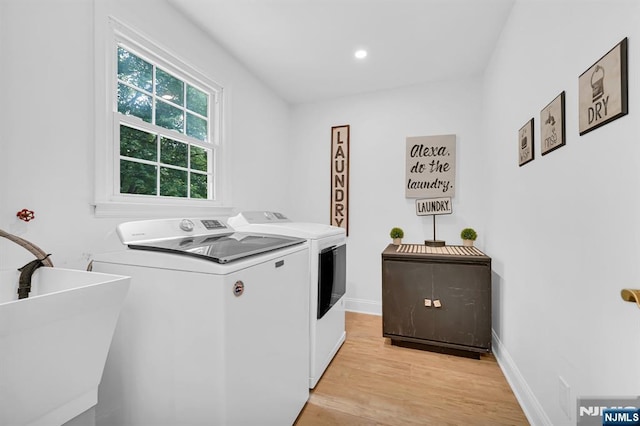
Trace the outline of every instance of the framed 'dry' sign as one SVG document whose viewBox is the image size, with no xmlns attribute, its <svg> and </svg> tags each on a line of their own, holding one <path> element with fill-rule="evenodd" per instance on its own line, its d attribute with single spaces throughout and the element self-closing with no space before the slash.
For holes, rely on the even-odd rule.
<svg viewBox="0 0 640 426">
<path fill-rule="evenodd" d="M 350 125 L 332 126 L 331 149 L 331 215 L 330 224 L 334 226 L 344 228 L 348 236 L 349 176 L 349 149 Z"/>
<path fill-rule="evenodd" d="M 579 77 L 579 133 L 582 135 L 627 114 L 628 110 L 628 76 L 627 53 L 627 38 L 625 38 Z"/>
</svg>

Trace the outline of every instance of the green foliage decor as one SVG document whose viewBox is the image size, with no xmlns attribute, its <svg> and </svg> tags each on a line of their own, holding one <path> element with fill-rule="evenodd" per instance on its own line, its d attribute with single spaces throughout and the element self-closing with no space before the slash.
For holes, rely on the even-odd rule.
<svg viewBox="0 0 640 426">
<path fill-rule="evenodd" d="M 392 239 L 399 238 L 403 238 L 404 236 L 404 232 L 401 228 L 397 227 L 393 227 L 390 232 L 390 236 Z"/>
<path fill-rule="evenodd" d="M 460 235 L 463 240 L 476 240 L 477 236 L 477 235 L 476 231 L 472 228 L 465 228 L 461 231 Z"/>
</svg>

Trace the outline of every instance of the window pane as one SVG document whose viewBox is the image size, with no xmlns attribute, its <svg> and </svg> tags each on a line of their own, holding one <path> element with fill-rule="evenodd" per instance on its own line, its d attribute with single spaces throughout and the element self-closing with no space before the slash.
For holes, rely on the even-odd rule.
<svg viewBox="0 0 640 426">
<path fill-rule="evenodd" d="M 187 113 L 187 125 L 186 131 L 187 135 L 191 136 L 203 141 L 207 141 L 207 121 L 194 115 Z"/>
<path fill-rule="evenodd" d="M 162 127 L 178 131 L 183 134 L 183 129 L 184 119 L 182 110 L 181 110 L 166 103 L 158 100 L 156 103 L 156 124 Z"/>
<path fill-rule="evenodd" d="M 171 139 L 162 137 L 161 140 L 161 162 L 167 164 L 188 168 L 188 145 Z"/>
<path fill-rule="evenodd" d="M 157 195 L 156 186 L 157 179 L 156 174 L 157 166 L 123 160 L 120 160 L 120 193 L 127 194 Z"/>
<path fill-rule="evenodd" d="M 120 194 L 128 195 L 154 196 L 202 199 L 215 199 L 213 187 L 216 178 L 214 174 L 215 148 L 211 142 L 220 132 L 217 117 L 211 117 L 212 110 L 218 112 L 217 89 L 192 79 L 189 67 L 185 66 L 186 73 L 161 64 L 171 63 L 171 58 L 165 58 L 151 46 L 145 46 L 151 53 L 128 46 L 126 41 L 116 41 L 116 53 L 111 48 L 110 61 L 117 60 L 116 75 L 117 92 L 111 94 L 110 98 L 117 94 L 116 135 L 115 143 L 119 145 L 119 155 L 113 160 L 119 163 L 114 165 L 120 177 Z"/>
<path fill-rule="evenodd" d="M 182 106 L 184 105 L 184 82 L 178 79 L 158 68 L 156 70 L 156 92 L 158 96 L 175 104 Z"/>
<path fill-rule="evenodd" d="M 160 195 L 164 196 L 187 197 L 187 172 L 180 170 L 162 167 L 160 169 Z"/>
<path fill-rule="evenodd" d="M 157 149 L 156 136 L 152 134 L 122 125 L 120 127 L 120 155 L 135 158 L 153 161 L 157 161 Z"/>
<path fill-rule="evenodd" d="M 207 172 L 208 158 L 208 150 L 191 145 L 191 155 L 190 157 L 191 161 L 190 168 L 196 170 L 203 171 Z"/>
<path fill-rule="evenodd" d="M 206 199 L 208 195 L 207 192 L 207 175 L 202 174 L 192 173 L 191 176 L 191 192 L 190 194 L 191 198 L 197 198 Z"/>
<path fill-rule="evenodd" d="M 206 117 L 208 114 L 208 96 L 206 93 L 199 90 L 189 85 L 187 87 L 187 107 L 188 109 Z"/>
<path fill-rule="evenodd" d="M 118 112 L 127 115 L 138 117 L 147 122 L 151 122 L 152 110 L 151 98 L 143 93 L 120 83 L 118 85 Z"/>
<path fill-rule="evenodd" d="M 120 47 L 118 47 L 118 79 L 150 92 L 152 89 L 152 65 L 135 55 Z"/>
</svg>

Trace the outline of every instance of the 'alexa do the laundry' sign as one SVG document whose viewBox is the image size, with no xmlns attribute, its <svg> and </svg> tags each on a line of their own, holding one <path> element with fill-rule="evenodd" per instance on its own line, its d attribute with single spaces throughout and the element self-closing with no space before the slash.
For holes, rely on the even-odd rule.
<svg viewBox="0 0 640 426">
<path fill-rule="evenodd" d="M 437 136 L 406 137 L 406 165 L 405 198 L 418 198 L 451 197 L 455 196 L 455 177 L 456 135 L 441 135 Z"/>
</svg>

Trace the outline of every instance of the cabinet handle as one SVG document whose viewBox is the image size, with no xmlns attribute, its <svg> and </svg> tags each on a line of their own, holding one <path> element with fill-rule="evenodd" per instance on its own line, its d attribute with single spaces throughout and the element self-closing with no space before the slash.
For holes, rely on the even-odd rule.
<svg viewBox="0 0 640 426">
<path fill-rule="evenodd" d="M 635 302 L 638 306 L 640 309 L 640 290 L 634 289 L 624 289 L 621 291 L 621 295 L 622 299 L 628 302 Z"/>
<path fill-rule="evenodd" d="M 440 300 L 438 299 L 434 300 L 433 303 L 434 307 L 438 308 L 442 307 L 442 304 Z"/>
<path fill-rule="evenodd" d="M 424 306 L 426 307 L 430 307 L 432 306 L 432 302 L 431 299 L 426 299 L 425 297 L 424 302 Z"/>
</svg>

